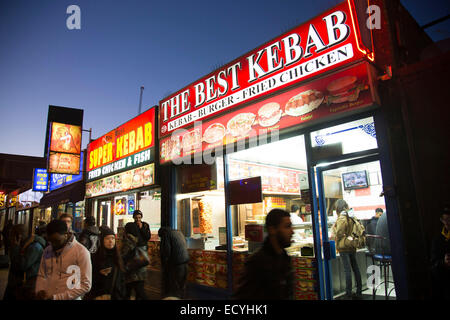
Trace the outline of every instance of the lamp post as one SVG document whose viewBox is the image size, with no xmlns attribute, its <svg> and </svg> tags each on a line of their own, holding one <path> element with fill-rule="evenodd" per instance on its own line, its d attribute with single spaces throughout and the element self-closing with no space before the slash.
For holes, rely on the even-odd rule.
<svg viewBox="0 0 450 320">
<path fill-rule="evenodd" d="M 140 89 L 140 98 L 139 105 L 138 116 L 141 112 L 142 96 L 143 94 L 144 86 L 141 86 Z"/>
</svg>

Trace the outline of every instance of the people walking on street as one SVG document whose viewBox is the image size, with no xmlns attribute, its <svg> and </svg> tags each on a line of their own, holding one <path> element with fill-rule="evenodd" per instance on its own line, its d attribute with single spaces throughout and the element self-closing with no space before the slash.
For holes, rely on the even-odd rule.
<svg viewBox="0 0 450 320">
<path fill-rule="evenodd" d="M 53 220 L 47 226 L 47 233 L 49 244 L 45 249 L 42 256 L 36 283 L 36 299 L 41 300 L 80 300 L 84 295 L 90 291 L 92 282 L 92 271 L 91 258 L 88 250 L 76 240 L 73 234 L 68 231 L 67 224 L 59 220 Z"/>
<path fill-rule="evenodd" d="M 356 259 L 356 247 L 352 243 L 353 239 L 352 236 L 353 224 L 355 223 L 353 219 L 349 217 L 349 207 L 346 201 L 342 199 L 336 200 L 336 210 L 338 217 L 333 227 L 333 234 L 335 235 L 336 247 L 341 257 L 343 264 L 346 282 L 346 293 L 344 297 L 346 299 L 362 299 L 362 283 L 361 276 Z M 357 287 L 355 296 L 352 293 L 352 270 L 355 277 L 356 285 Z"/>
<path fill-rule="evenodd" d="M 85 218 L 84 223 L 84 228 L 81 232 L 78 238 L 78 241 L 88 249 L 88 251 L 92 254 L 96 252 L 99 246 L 100 242 L 100 233 L 99 229 L 95 224 L 95 219 L 93 216 L 89 216 Z"/>
<path fill-rule="evenodd" d="M 240 280 L 241 282 L 234 296 L 236 299 L 268 299 L 272 300 L 285 299 L 293 299 L 293 271 L 291 267 L 291 260 L 284 249 L 290 246 L 293 233 L 291 220 L 289 212 L 279 209 L 273 209 L 268 213 L 265 223 L 268 235 L 264 241 L 263 247 L 249 257 L 245 264 L 245 270 Z"/>
<path fill-rule="evenodd" d="M 59 216 L 59 220 L 63 221 L 67 224 L 69 232 L 73 232 L 72 227 L 73 221 L 73 217 L 72 215 L 67 213 L 64 213 Z"/>
<path fill-rule="evenodd" d="M 431 249 L 431 261 L 432 283 L 432 295 L 433 299 L 444 300 L 450 300 L 450 208 L 446 206 L 441 210 L 440 219 L 443 225 L 442 232 L 433 239 Z"/>
<path fill-rule="evenodd" d="M 125 225 L 125 231 L 121 246 L 121 256 L 123 257 L 125 269 L 126 299 L 129 300 L 134 289 L 136 300 L 146 300 L 147 298 L 144 288 L 144 283 L 147 273 L 146 266 L 149 263 L 148 252 L 138 245 L 138 239 L 140 231 L 137 223 L 130 222 Z"/>
<path fill-rule="evenodd" d="M 118 248 L 116 244 L 116 237 L 113 231 L 107 227 L 103 227 L 100 240 L 100 247 L 92 256 L 92 288 L 85 299 L 89 300 L 93 299 L 98 300 L 123 300 L 126 296 L 126 292 L 124 280 L 124 265 Z"/>
<path fill-rule="evenodd" d="M 24 273 L 20 265 L 18 257 L 20 255 L 20 251 L 26 237 L 26 230 L 24 224 L 21 224 L 12 226 L 9 233 L 9 250 L 10 266 L 8 276 L 8 283 L 5 290 L 4 295 L 4 300 L 19 300 L 19 291 L 21 291 L 23 285 Z"/>
<path fill-rule="evenodd" d="M 13 226 L 13 220 L 9 219 L 4 227 L 2 232 L 4 245 L 4 253 L 5 255 L 9 255 L 10 237 L 10 233 Z"/>
<path fill-rule="evenodd" d="M 163 279 L 163 288 L 162 297 L 173 297 L 184 298 L 185 294 L 187 274 L 187 264 L 189 260 L 189 253 L 188 253 L 186 240 L 182 232 L 178 230 L 173 230 L 168 227 L 161 227 L 158 232 L 160 239 L 160 250 Z"/>
</svg>

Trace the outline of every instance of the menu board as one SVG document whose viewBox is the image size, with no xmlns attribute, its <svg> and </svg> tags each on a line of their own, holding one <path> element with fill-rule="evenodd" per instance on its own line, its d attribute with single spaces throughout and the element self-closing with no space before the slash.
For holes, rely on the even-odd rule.
<svg viewBox="0 0 450 320">
<path fill-rule="evenodd" d="M 154 184 L 154 163 L 148 165 L 124 172 L 88 183 L 86 185 L 86 198 L 98 196 L 115 192 L 119 192 L 142 187 Z M 126 198 L 124 204 L 126 207 Z"/>
<path fill-rule="evenodd" d="M 230 177 L 233 179 L 237 179 L 245 177 L 252 177 L 261 176 L 262 188 L 263 193 L 297 194 L 300 194 L 300 175 L 305 174 L 307 171 L 283 168 L 273 166 L 230 160 Z"/>
</svg>

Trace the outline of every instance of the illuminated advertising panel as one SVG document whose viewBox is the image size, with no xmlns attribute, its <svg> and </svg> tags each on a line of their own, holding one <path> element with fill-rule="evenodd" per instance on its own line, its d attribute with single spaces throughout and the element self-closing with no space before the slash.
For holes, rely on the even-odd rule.
<svg viewBox="0 0 450 320">
<path fill-rule="evenodd" d="M 47 170 L 44 168 L 35 168 L 33 174 L 33 180 L 32 189 L 33 191 L 37 191 L 46 192 L 48 189 L 48 180 L 49 182 Z"/>
<path fill-rule="evenodd" d="M 71 174 L 78 175 L 80 171 L 80 155 L 54 152 L 50 152 L 48 163 L 48 172 L 50 173 Z"/>
<path fill-rule="evenodd" d="M 72 125 L 53 122 L 51 130 L 50 147 L 50 152 L 56 152 L 76 154 L 80 154 L 81 146 L 81 127 Z"/>
<path fill-rule="evenodd" d="M 49 186 L 49 190 L 52 191 L 75 182 L 80 181 L 83 179 L 82 169 L 83 167 L 83 152 L 81 152 L 81 158 L 79 169 L 80 173 L 78 175 L 58 174 L 52 174 L 50 175 Z"/>
<path fill-rule="evenodd" d="M 222 114 L 261 97 L 283 89 L 362 59 L 374 60 L 374 56 L 362 43 L 353 0 L 349 0 L 342 3 L 259 47 L 160 101 L 160 115 L 159 138 L 172 134 L 175 130 L 192 126 L 195 121 L 203 121 Z"/>
<path fill-rule="evenodd" d="M 151 108 L 141 114 L 89 144 L 87 150 L 88 154 L 87 159 L 87 181 L 92 181 L 110 175 L 148 164 L 155 161 L 154 147 L 155 143 L 154 135 L 155 133 L 155 108 Z"/>
</svg>

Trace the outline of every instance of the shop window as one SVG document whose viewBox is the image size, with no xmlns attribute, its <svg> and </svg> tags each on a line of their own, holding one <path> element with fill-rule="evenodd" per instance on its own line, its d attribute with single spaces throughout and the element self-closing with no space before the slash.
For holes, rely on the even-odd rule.
<svg viewBox="0 0 450 320">
<path fill-rule="evenodd" d="M 291 255 L 301 255 L 308 256 L 312 255 L 313 242 L 311 213 L 304 136 L 299 136 L 244 150 L 228 155 L 229 173 L 230 181 L 254 177 L 261 177 L 262 201 L 257 203 L 240 204 L 231 206 L 233 231 L 233 251 L 253 252 L 262 245 L 266 233 L 264 229 L 265 218 L 270 210 L 277 208 L 290 212 L 294 230 L 293 243 L 287 250 Z"/>
<path fill-rule="evenodd" d="M 192 249 L 211 250 L 226 250 L 226 231 L 225 202 L 223 168 L 223 157 L 216 157 L 214 165 L 183 165 L 177 168 L 177 228 L 183 232 L 187 239 L 188 248 Z"/>
<path fill-rule="evenodd" d="M 377 144 L 376 135 L 373 116 L 366 118 L 323 129 L 317 131 L 311 132 L 311 141 L 313 149 L 312 157 L 316 160 L 328 158 L 350 153 L 351 153 L 378 148 Z"/>
<path fill-rule="evenodd" d="M 139 209 L 143 214 L 143 220 L 149 224 L 151 233 L 152 235 L 152 239 L 159 239 L 157 235 L 159 230 L 161 226 L 161 190 L 158 188 L 139 193 Z M 129 197 L 128 200 L 129 201 L 128 206 L 130 214 L 133 203 L 132 202 L 133 199 Z"/>
</svg>

